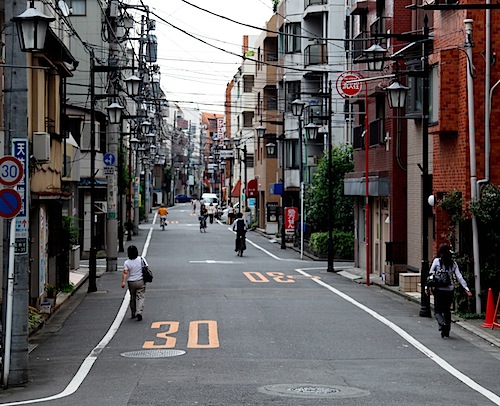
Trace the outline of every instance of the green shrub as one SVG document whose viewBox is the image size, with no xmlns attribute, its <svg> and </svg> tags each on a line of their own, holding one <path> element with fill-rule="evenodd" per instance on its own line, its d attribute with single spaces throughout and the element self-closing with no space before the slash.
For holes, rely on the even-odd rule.
<svg viewBox="0 0 500 406">
<path fill-rule="evenodd" d="M 28 309 L 28 319 L 30 331 L 36 327 L 43 321 L 43 317 L 38 311 L 36 308 L 29 306 Z"/>
<path fill-rule="evenodd" d="M 354 256 L 354 233 L 349 231 L 333 230 L 332 235 L 334 256 L 345 259 L 352 259 Z M 316 252 L 320 254 L 327 254 L 328 250 L 328 232 L 320 232 L 318 233 L 312 233 L 309 242 L 310 247 Z"/>
<path fill-rule="evenodd" d="M 64 285 L 63 285 L 60 290 L 64 293 L 68 293 L 72 292 L 75 288 L 75 285 L 73 283 L 69 283 Z"/>
</svg>

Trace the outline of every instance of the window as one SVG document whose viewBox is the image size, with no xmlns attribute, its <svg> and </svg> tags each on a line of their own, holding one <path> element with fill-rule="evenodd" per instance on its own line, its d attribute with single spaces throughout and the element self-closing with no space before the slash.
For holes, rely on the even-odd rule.
<svg viewBox="0 0 500 406">
<path fill-rule="evenodd" d="M 301 93 L 301 82 L 299 81 L 289 81 L 291 82 L 286 82 L 286 103 L 285 110 L 290 112 L 291 108 L 290 103 L 296 99 L 300 99 Z"/>
<path fill-rule="evenodd" d="M 253 126 L 253 122 L 254 112 L 252 111 L 246 111 L 248 112 L 243 112 L 243 127 L 251 127 Z"/>
<path fill-rule="evenodd" d="M 71 15 L 74 16 L 85 16 L 86 14 L 86 0 L 69 0 L 69 5 L 71 9 Z"/>
<path fill-rule="evenodd" d="M 430 68 L 430 72 L 429 95 L 429 123 L 437 123 L 439 119 L 438 113 L 439 99 L 439 66 L 435 65 Z"/>
<path fill-rule="evenodd" d="M 244 76 L 243 77 L 243 81 L 244 85 L 243 85 L 245 94 L 246 93 L 251 93 L 253 89 L 254 83 L 254 76 L 252 75 L 246 75 Z"/>
<path fill-rule="evenodd" d="M 413 60 L 407 62 L 407 70 L 410 72 L 408 76 L 408 85 L 410 88 L 408 92 L 406 104 L 406 115 L 410 117 L 422 117 L 423 84 L 423 79 L 418 74 L 421 70 L 421 64 L 420 60 Z M 411 71 L 417 73 L 416 75 L 412 75 Z"/>
<path fill-rule="evenodd" d="M 285 25 L 285 36 L 286 34 L 285 51 L 287 53 L 294 53 L 301 52 L 301 37 L 300 39 L 301 31 L 301 27 L 300 23 L 290 23 Z"/>
<path fill-rule="evenodd" d="M 299 141 L 295 139 L 287 140 L 286 149 L 286 168 L 293 169 L 298 169 L 300 166 L 300 160 Z"/>
</svg>

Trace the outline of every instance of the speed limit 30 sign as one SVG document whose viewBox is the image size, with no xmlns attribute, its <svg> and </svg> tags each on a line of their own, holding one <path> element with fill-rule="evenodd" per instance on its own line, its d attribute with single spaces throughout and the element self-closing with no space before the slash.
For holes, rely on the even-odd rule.
<svg viewBox="0 0 500 406">
<path fill-rule="evenodd" d="M 14 186 L 20 182 L 23 176 L 24 171 L 22 164 L 18 158 L 11 156 L 5 156 L 0 159 L 0 184 L 7 186 Z"/>
<path fill-rule="evenodd" d="M 360 73 L 353 71 L 345 71 L 337 78 L 336 85 L 337 90 L 340 96 L 347 98 L 356 96 L 360 93 L 362 86 L 362 82 L 359 81 L 363 79 L 363 77 Z"/>
</svg>

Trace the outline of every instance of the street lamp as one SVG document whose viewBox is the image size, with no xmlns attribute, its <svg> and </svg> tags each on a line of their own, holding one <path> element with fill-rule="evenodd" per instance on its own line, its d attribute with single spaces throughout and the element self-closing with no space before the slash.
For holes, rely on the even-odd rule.
<svg viewBox="0 0 500 406">
<path fill-rule="evenodd" d="M 46 35 L 50 22 L 55 21 L 55 18 L 48 16 L 37 10 L 34 6 L 34 1 L 32 0 L 28 9 L 21 14 L 11 19 L 16 23 L 21 49 L 24 52 L 32 52 L 44 50 L 44 46 Z"/>
<path fill-rule="evenodd" d="M 277 145 L 272 142 L 270 142 L 265 145 L 266 146 L 267 156 L 274 156 L 275 154 L 276 146 Z"/>
<path fill-rule="evenodd" d="M 283 134 L 279 137 L 281 138 L 282 156 L 282 179 L 281 202 L 281 214 L 282 218 L 281 231 L 281 249 L 286 249 L 285 217 L 285 201 L 284 197 L 285 187 L 285 157 L 284 159 L 285 151 L 285 135 L 284 130 L 285 118 L 283 113 L 283 121 L 268 121 L 274 124 L 283 126 Z M 266 137 L 265 136 L 266 128 L 261 125 L 256 127 L 257 137 L 262 139 Z M 275 155 L 275 149 L 276 145 L 271 142 L 266 145 L 268 155 Z"/>
<path fill-rule="evenodd" d="M 108 106 L 106 107 L 108 115 L 108 118 L 109 124 L 118 124 L 121 122 L 122 110 L 125 108 L 118 103 L 114 102 Z"/>
<path fill-rule="evenodd" d="M 302 116 L 306 103 L 299 99 L 295 99 L 291 104 L 292 115 L 298 118 L 299 151 L 300 158 L 299 167 L 299 174 L 300 194 L 299 198 L 300 202 L 300 231 L 301 241 L 300 258 L 303 259 L 304 230 L 304 190 L 303 167 L 303 163 L 304 159 L 303 154 L 303 145 L 302 122 Z"/>
<path fill-rule="evenodd" d="M 386 54 L 387 50 L 382 47 L 378 44 L 374 44 L 367 49 L 363 51 L 367 59 L 367 66 L 369 71 L 381 71 L 384 66 L 384 55 Z"/>
<path fill-rule="evenodd" d="M 139 77 L 135 75 L 132 75 L 124 79 L 125 85 L 126 83 L 127 94 L 132 97 L 139 95 L 140 90 L 140 86 L 142 82 L 142 81 Z"/>
<path fill-rule="evenodd" d="M 388 94 L 388 100 L 390 108 L 404 108 L 406 100 L 407 93 L 410 88 L 401 84 L 397 81 L 395 81 L 385 89 Z"/>
</svg>

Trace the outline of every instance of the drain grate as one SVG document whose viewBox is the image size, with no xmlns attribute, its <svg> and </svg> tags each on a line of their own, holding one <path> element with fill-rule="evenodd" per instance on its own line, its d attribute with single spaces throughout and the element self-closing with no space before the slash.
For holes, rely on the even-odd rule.
<svg viewBox="0 0 500 406">
<path fill-rule="evenodd" d="M 279 384 L 277 385 L 270 385 L 259 388 L 259 392 L 271 395 L 276 395 L 289 397 L 306 398 L 344 398 L 368 396 L 370 392 L 355 388 L 343 386 L 335 386 L 315 385 L 309 384 L 305 385 L 295 384 Z"/>
<path fill-rule="evenodd" d="M 186 354 L 186 352 L 182 350 L 177 350 L 160 349 L 156 350 L 144 350 L 121 353 L 121 357 L 134 358 L 162 358 L 180 356 Z"/>
</svg>

